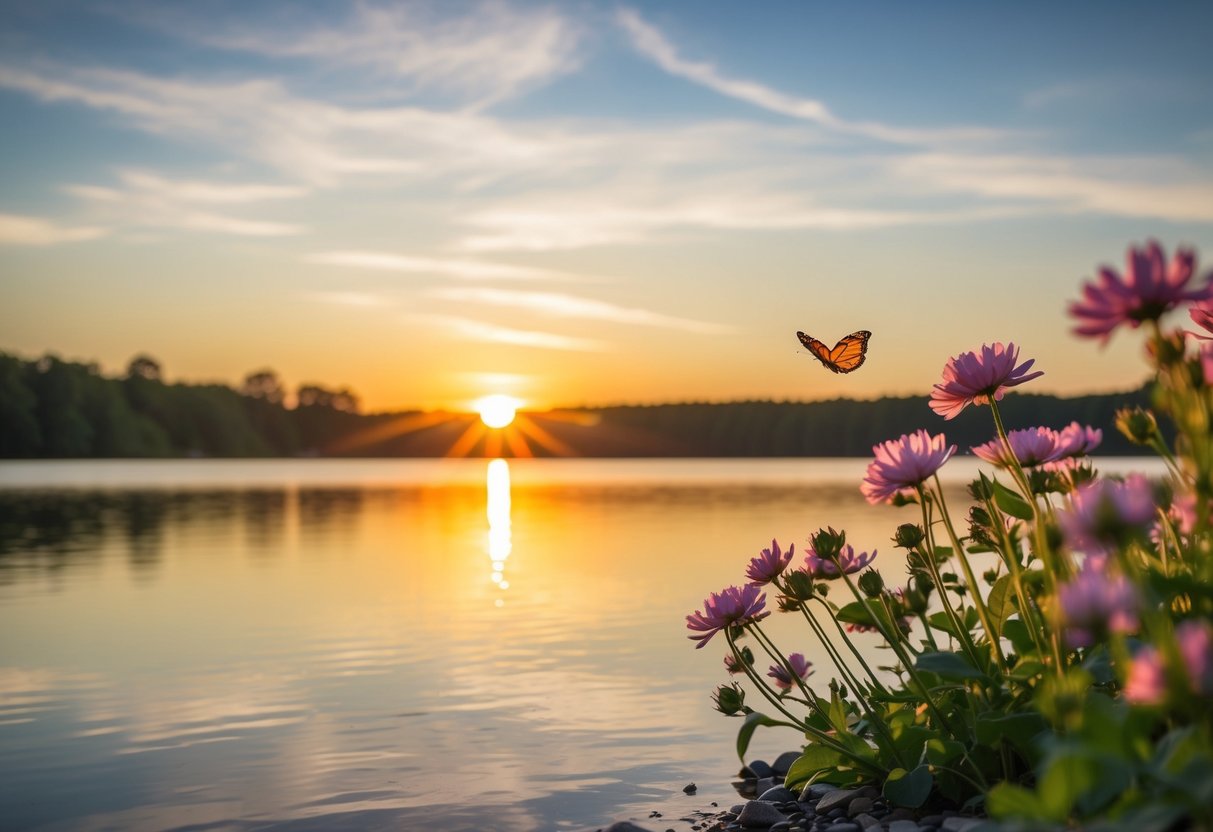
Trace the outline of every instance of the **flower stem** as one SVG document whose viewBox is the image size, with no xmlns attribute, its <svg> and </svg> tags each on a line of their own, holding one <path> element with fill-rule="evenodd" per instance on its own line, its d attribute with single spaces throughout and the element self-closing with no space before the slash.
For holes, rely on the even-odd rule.
<svg viewBox="0 0 1213 832">
<path fill-rule="evenodd" d="M 989 611 L 984 601 L 966 553 L 955 531 L 947 508 L 938 474 L 934 474 L 934 478 L 937 491 L 933 496 L 938 502 L 944 525 L 970 588 L 975 606 L 998 665 L 1005 674 L 1007 669 L 1006 660 L 1001 647 L 999 633 L 992 624 Z"/>
</svg>

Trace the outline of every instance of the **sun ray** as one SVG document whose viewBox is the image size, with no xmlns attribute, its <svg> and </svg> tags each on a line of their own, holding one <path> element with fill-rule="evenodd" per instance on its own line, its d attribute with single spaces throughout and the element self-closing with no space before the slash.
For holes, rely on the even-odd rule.
<svg viewBox="0 0 1213 832">
<path fill-rule="evenodd" d="M 447 458 L 467 456 L 477 444 L 487 431 L 483 423 L 477 420 L 470 423 L 463 433 L 457 438 L 445 455 Z"/>
<path fill-rule="evenodd" d="M 458 418 L 455 414 L 444 412 L 427 413 L 406 415 L 382 424 L 370 426 L 338 439 L 326 448 L 326 452 L 338 454 L 347 453 L 353 450 L 439 425 Z"/>
<path fill-rule="evenodd" d="M 557 456 L 569 457 L 577 456 L 576 451 L 566 443 L 551 434 L 531 418 L 525 415 L 520 415 L 515 423 L 519 431 L 535 443 Z"/>
<path fill-rule="evenodd" d="M 484 456 L 491 458 L 497 458 L 501 456 L 502 448 L 502 438 L 501 431 L 490 431 L 485 439 L 485 445 Z"/>
<path fill-rule="evenodd" d="M 520 430 L 513 430 L 513 424 L 510 428 L 506 428 L 502 432 L 509 448 L 512 456 L 516 458 L 532 458 L 534 455 L 523 434 Z M 517 420 L 513 423 L 520 428 L 522 427 Z"/>
</svg>

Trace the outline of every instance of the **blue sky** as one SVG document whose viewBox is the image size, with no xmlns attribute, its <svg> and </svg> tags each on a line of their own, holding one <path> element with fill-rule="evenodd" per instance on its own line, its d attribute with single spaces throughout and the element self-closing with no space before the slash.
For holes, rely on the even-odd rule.
<svg viewBox="0 0 1213 832">
<path fill-rule="evenodd" d="M 1104 351 L 1069 338 L 1064 304 L 1100 263 L 1121 264 L 1126 245 L 1151 238 L 1213 252 L 1213 70 L 1208 62 L 1209 4 L 739 3 L 74 3 L 50 1 L 0 10 L 0 289 L 0 349 L 31 355 L 50 350 L 118 371 L 136 351 L 157 355 L 173 378 L 237 382 L 245 372 L 270 365 L 289 381 L 353 385 L 371 408 L 461 406 L 484 393 L 509 392 L 538 406 L 675 399 L 810 398 L 926 393 L 948 356 L 993 340 L 1015 340 L 1046 372 L 1036 389 L 1065 392 L 1123 388 L 1141 381 L 1140 344 L 1122 334 Z M 799 328 L 830 342 L 858 328 L 874 331 L 868 365 L 839 378 L 814 367 L 794 339 Z"/>
</svg>

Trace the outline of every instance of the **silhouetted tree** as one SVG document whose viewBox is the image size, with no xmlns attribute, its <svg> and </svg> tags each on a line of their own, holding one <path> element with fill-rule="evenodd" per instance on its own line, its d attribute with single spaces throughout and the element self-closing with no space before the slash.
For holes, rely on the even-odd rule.
<svg viewBox="0 0 1213 832">
<path fill-rule="evenodd" d="M 134 357 L 128 364 L 127 373 L 127 378 L 140 378 L 150 381 L 162 381 L 162 368 L 159 362 L 143 353 Z"/>
<path fill-rule="evenodd" d="M 285 399 L 285 389 L 276 373 L 270 369 L 263 369 L 248 374 L 245 378 L 240 391 L 242 395 L 272 404 L 280 405 Z"/>
<path fill-rule="evenodd" d="M 0 458 L 21 458 L 37 456 L 41 446 L 41 433 L 37 416 L 37 397 L 26 383 L 25 374 L 22 362 L 13 356 L 0 355 Z"/>
</svg>

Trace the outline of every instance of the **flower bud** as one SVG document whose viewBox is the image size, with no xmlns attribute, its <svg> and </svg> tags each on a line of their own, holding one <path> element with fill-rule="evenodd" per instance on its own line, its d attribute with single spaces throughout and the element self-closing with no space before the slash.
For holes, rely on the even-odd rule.
<svg viewBox="0 0 1213 832">
<path fill-rule="evenodd" d="M 970 496 L 975 500 L 984 502 L 993 499 L 993 481 L 987 478 L 983 475 L 978 479 L 973 481 L 969 484 L 968 489 Z"/>
<path fill-rule="evenodd" d="M 925 536 L 922 527 L 915 524 L 907 523 L 899 526 L 896 531 L 893 541 L 897 547 L 908 549 L 912 549 L 921 544 Z"/>
<path fill-rule="evenodd" d="M 876 598 L 880 596 L 884 588 L 884 583 L 880 574 L 874 570 L 868 570 L 859 577 L 858 584 L 861 590 L 870 598 Z"/>
<path fill-rule="evenodd" d="M 1185 354 L 1185 334 L 1181 331 L 1165 334 L 1150 340 L 1147 344 L 1147 352 L 1155 361 L 1157 365 L 1161 367 L 1171 365 L 1183 361 Z"/>
<path fill-rule="evenodd" d="M 784 578 L 785 585 L 789 595 L 797 601 L 806 601 L 814 597 L 814 584 L 812 578 L 804 569 L 800 569 L 785 573 Z"/>
<path fill-rule="evenodd" d="M 1118 430 L 1134 444 L 1147 445 L 1159 438 L 1159 431 L 1156 419 L 1152 413 L 1139 407 L 1119 409 L 1115 417 L 1115 424 Z"/>
<path fill-rule="evenodd" d="M 738 685 L 733 683 L 729 685 L 721 685 L 714 691 L 711 697 L 714 703 L 715 709 L 721 713 L 730 716 L 738 714 L 745 709 L 744 701 L 746 692 Z"/>
<path fill-rule="evenodd" d="M 922 615 L 927 612 L 929 605 L 929 594 L 934 588 L 933 583 L 926 576 L 919 575 L 912 577 L 905 590 L 903 598 L 907 611 L 916 615 Z"/>
<path fill-rule="evenodd" d="M 821 529 L 815 534 L 811 536 L 811 541 L 813 552 L 818 558 L 825 560 L 837 559 L 846 541 L 845 531 L 836 531 L 832 528 Z"/>
</svg>

